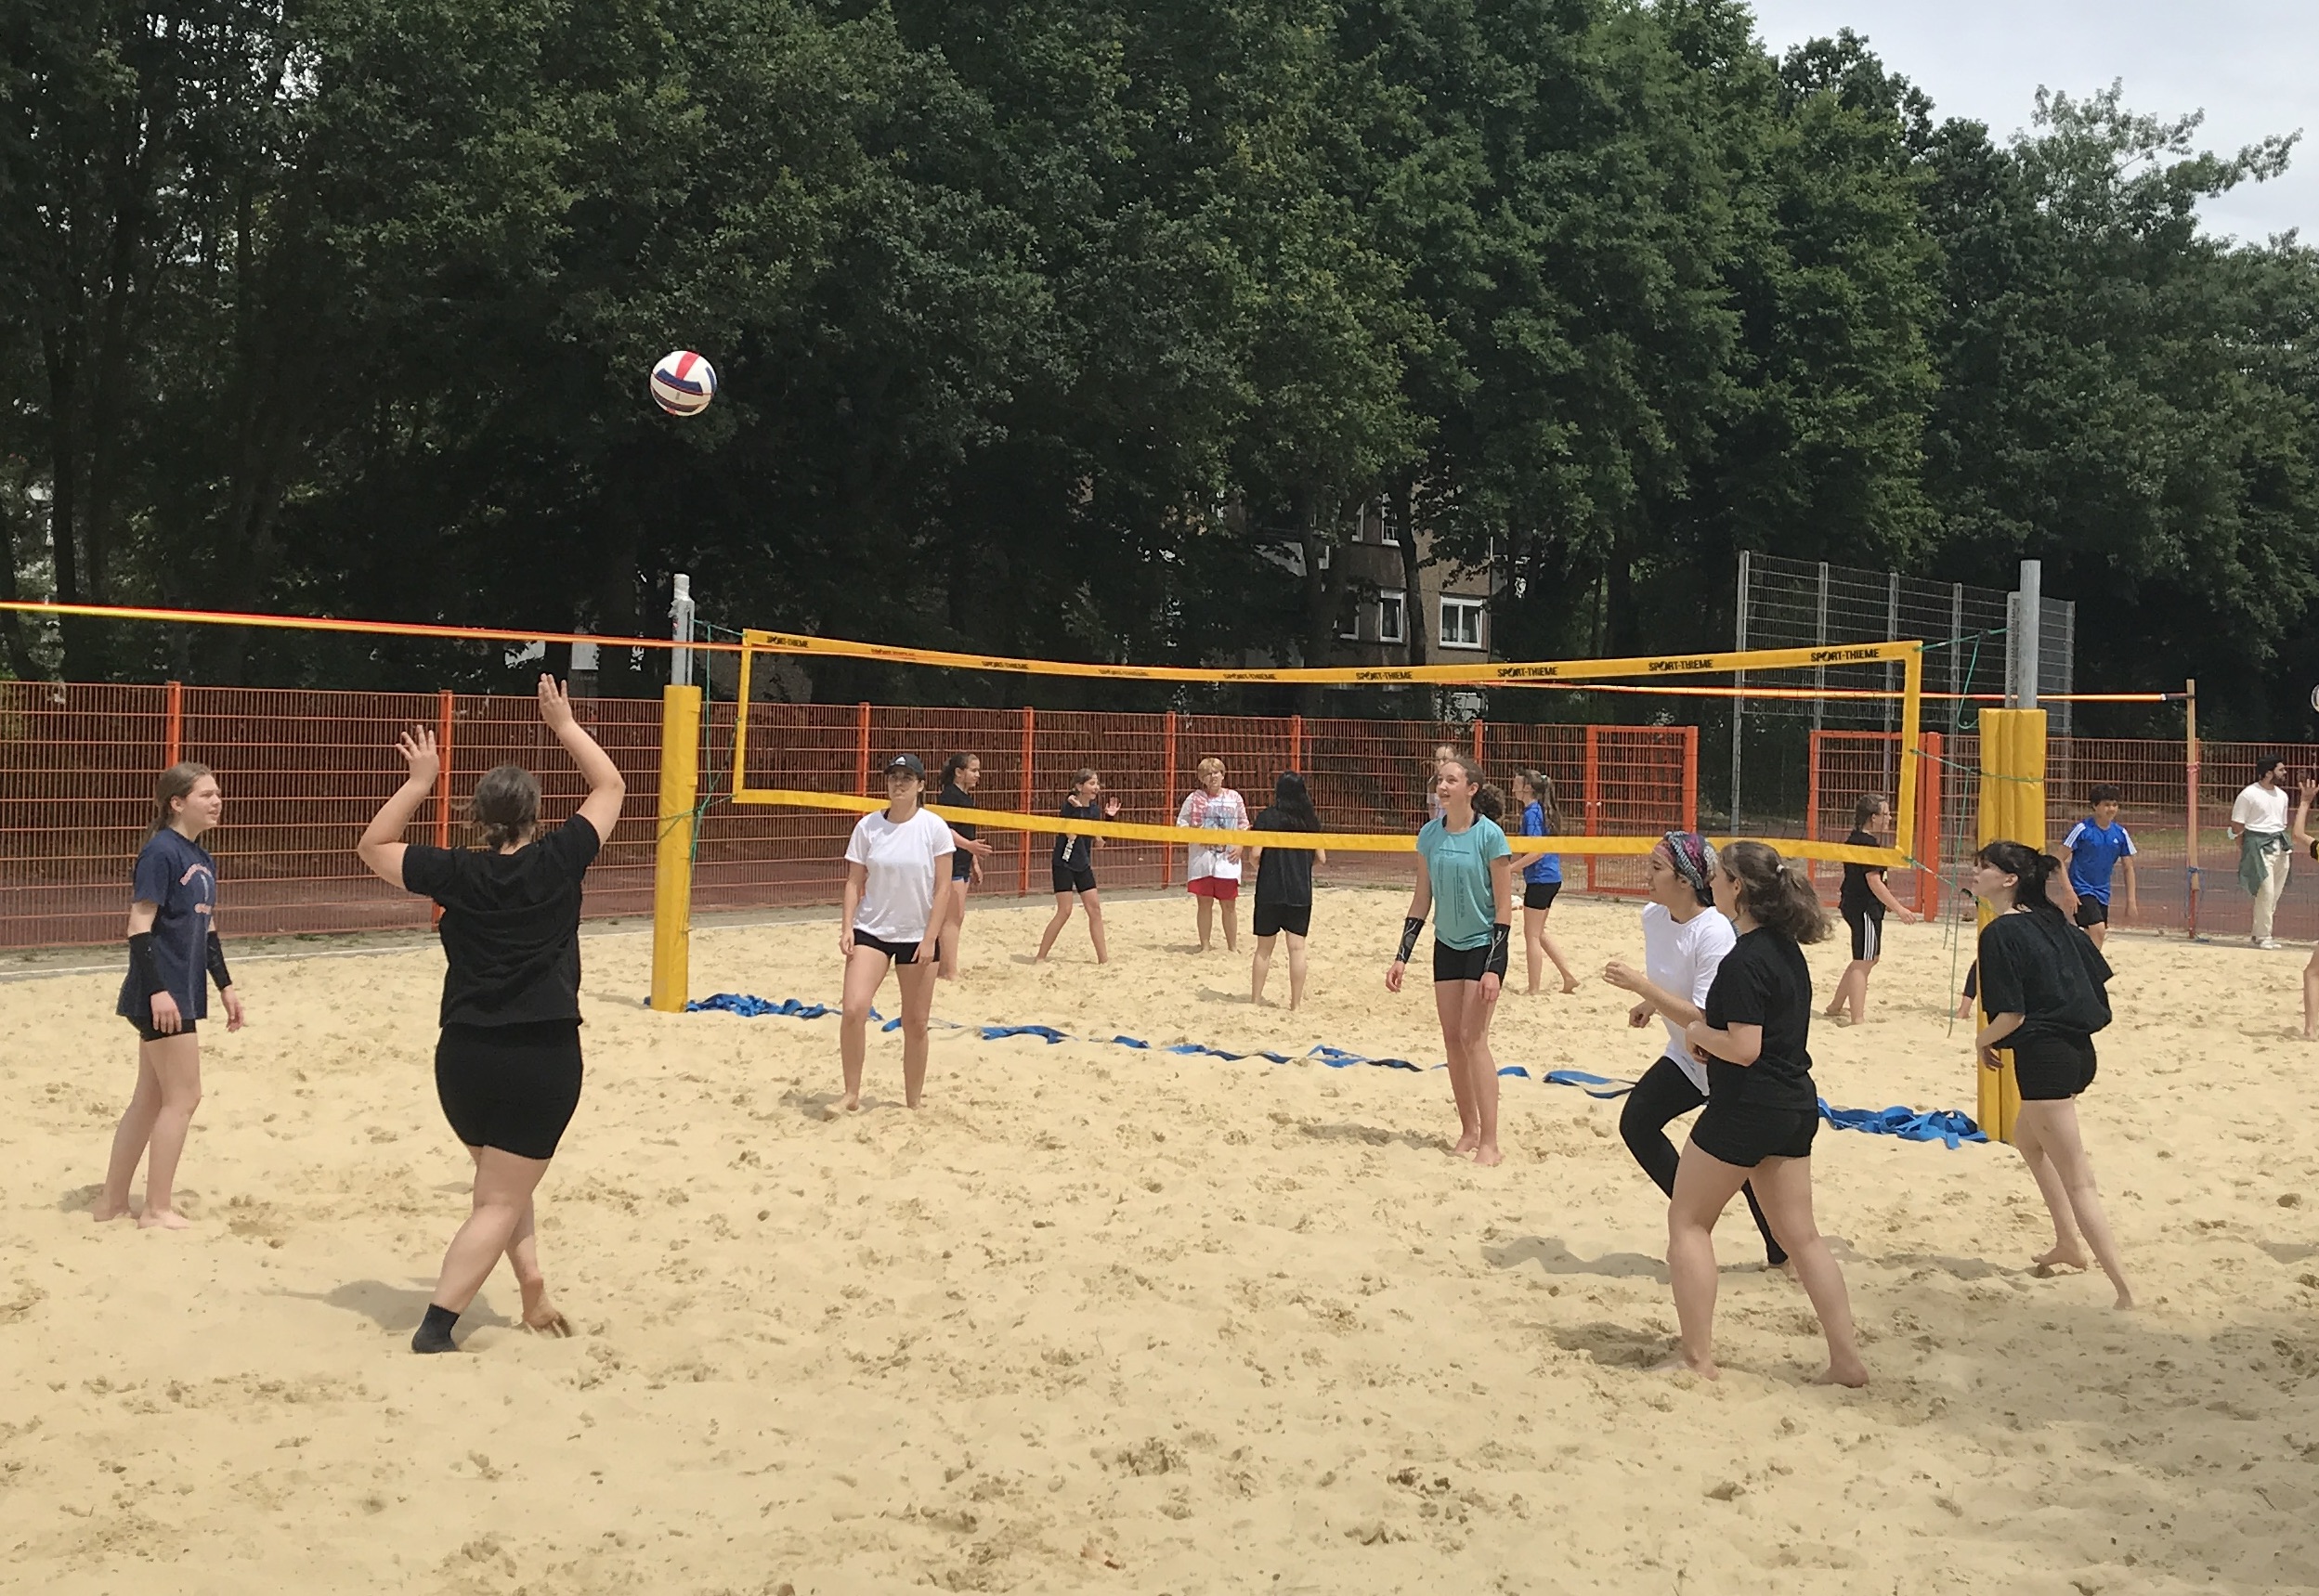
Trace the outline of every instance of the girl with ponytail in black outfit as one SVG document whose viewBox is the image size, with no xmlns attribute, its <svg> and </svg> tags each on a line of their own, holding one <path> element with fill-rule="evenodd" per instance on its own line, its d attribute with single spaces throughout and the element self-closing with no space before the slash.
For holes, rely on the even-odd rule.
<svg viewBox="0 0 2319 1596">
<path fill-rule="evenodd" d="M 1815 1222 L 1809 1158 L 1820 1118 L 1807 1043 L 1813 1006 L 1811 977 L 1800 944 L 1824 940 L 1829 921 L 1808 879 L 1765 843 L 1740 840 L 1719 851 L 1712 883 L 1715 904 L 1739 932 L 1685 1037 L 1708 1074 L 1707 1102 L 1681 1155 L 1669 1210 L 1668 1263 L 1682 1335 L 1674 1364 L 1713 1379 L 1713 1317 L 1719 1280 L 1711 1231 L 1732 1197 L 1751 1183 L 1773 1236 L 1783 1245 L 1819 1319 L 1830 1357 L 1820 1383 L 1865 1385 L 1844 1278 Z"/>
<path fill-rule="evenodd" d="M 575 814 L 552 831 L 540 825 L 540 784 L 522 767 L 502 764 L 478 779 L 470 802 L 480 848 L 448 850 L 402 842 L 409 823 L 436 790 L 441 759 L 431 731 L 408 732 L 397 741 L 408 779 L 379 811 L 356 847 L 363 864 L 390 886 L 430 897 L 443 908 L 439 928 L 446 961 L 435 1073 L 439 1106 L 476 1165 L 470 1213 L 450 1243 L 412 1351 L 430 1354 L 454 1351 L 452 1329 L 504 1254 L 517 1276 L 524 1325 L 537 1332 L 569 1334 L 569 1325 L 551 1302 L 537 1251 L 534 1196 L 580 1100 L 582 1083 L 578 928 L 584 874 L 619 822 L 625 783 L 610 758 L 576 720 L 568 698 L 552 676 L 541 675 L 538 691 L 540 718 L 578 768 L 590 791 Z"/>
<path fill-rule="evenodd" d="M 2061 868 L 2058 860 L 2014 841 L 1997 841 L 1978 853 L 1973 889 L 1995 914 L 1979 936 L 1977 967 L 1985 1022 L 1974 1041 L 1983 1068 L 1999 1069 L 1998 1048 L 2011 1047 L 2022 1101 L 2013 1139 L 2046 1200 L 2054 1226 L 2055 1246 L 2034 1260 L 2040 1271 L 2086 1268 L 2088 1246 L 2111 1282 L 2120 1309 L 2134 1305 L 2075 1113 L 2075 1099 L 2094 1079 L 2097 1059 L 2091 1036 L 2112 1019 L 2104 986 L 2113 972 L 2089 937 L 2048 900 L 2048 883 Z"/>
</svg>

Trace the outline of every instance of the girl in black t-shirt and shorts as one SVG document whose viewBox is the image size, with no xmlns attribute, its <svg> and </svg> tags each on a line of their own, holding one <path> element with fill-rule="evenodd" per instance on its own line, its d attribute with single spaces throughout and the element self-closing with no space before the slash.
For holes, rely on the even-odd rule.
<svg viewBox="0 0 2319 1596">
<path fill-rule="evenodd" d="M 947 881 L 939 884 L 934 932 L 938 947 L 937 973 L 940 979 L 954 980 L 958 978 L 963 923 L 970 889 L 983 880 L 983 861 L 994 852 L 991 843 L 978 840 L 974 823 L 951 821 L 949 824 L 956 845 Z M 950 808 L 974 808 L 973 794 L 982 777 L 983 764 L 979 755 L 954 752 L 942 766 L 936 804 Z"/>
<path fill-rule="evenodd" d="M 1325 850 L 1309 848 L 1244 846 L 1245 867 L 1255 879 L 1254 931 L 1256 943 L 1252 963 L 1252 1003 L 1262 1006 L 1277 936 L 1286 937 L 1291 1011 L 1299 1008 L 1308 975 L 1306 947 L 1313 907 L 1313 868 L 1327 862 Z M 1286 771 L 1276 777 L 1274 801 L 1257 816 L 1251 828 L 1257 832 L 1320 832 L 1321 826 L 1302 774 Z"/>
<path fill-rule="evenodd" d="M 400 837 L 436 789 L 441 764 L 434 734 L 422 729 L 398 739 L 409 777 L 375 815 L 356 850 L 364 864 L 388 885 L 430 896 L 443 910 L 438 929 L 447 961 L 435 1067 L 438 1101 L 476 1165 L 471 1213 L 451 1242 L 412 1350 L 427 1354 L 454 1351 L 453 1328 L 504 1253 L 518 1278 L 525 1325 L 537 1331 L 567 1335 L 570 1327 L 551 1301 L 537 1254 L 534 1195 L 578 1104 L 582 1081 L 578 931 L 583 876 L 619 820 L 626 788 L 616 765 L 575 720 L 567 696 L 550 675 L 538 683 L 541 719 L 578 767 L 590 790 L 576 813 L 559 828 L 541 833 L 538 779 L 518 766 L 502 765 L 478 779 L 470 803 L 481 847 L 468 850 L 404 844 Z"/>
<path fill-rule="evenodd" d="M 2049 1206 L 2056 1244 L 2033 1261 L 2040 1271 L 2085 1268 L 2088 1245 L 2117 1292 L 2117 1307 L 2130 1308 L 2133 1303 L 2078 1122 L 2074 1100 L 2095 1079 L 2096 1057 L 2091 1036 L 2112 1018 L 2104 987 L 2112 973 L 2100 950 L 2047 896 L 2047 884 L 2061 868 L 2059 861 L 2017 842 L 1998 840 L 1976 854 L 1974 889 L 1995 914 L 1980 933 L 1976 966 L 1986 1022 L 1975 1037 L 1976 1052 L 1984 1068 L 1998 1069 L 2000 1045 L 2012 1049 L 2021 1101 L 2013 1139 Z"/>
<path fill-rule="evenodd" d="M 1752 1184 L 1774 1236 L 1786 1251 L 1821 1323 L 1830 1360 L 1820 1382 L 1859 1386 L 1869 1378 L 1858 1353 L 1844 1280 L 1813 1215 L 1809 1158 L 1820 1118 L 1807 1045 L 1812 1008 L 1811 977 L 1800 944 L 1823 940 L 1829 921 L 1808 879 L 1763 842 L 1739 841 L 1720 851 L 1712 883 L 1715 903 L 1739 932 L 1685 1038 L 1708 1071 L 1708 1100 L 1681 1155 L 1669 1210 L 1668 1263 L 1682 1334 L 1675 1367 L 1713 1378 L 1713 1320 L 1718 1280 L 1712 1229 L 1741 1185 Z"/>
<path fill-rule="evenodd" d="M 1036 961 L 1044 963 L 1071 915 L 1074 899 L 1086 908 L 1091 942 L 1099 964 L 1107 963 L 1107 949 L 1100 897 L 1092 863 L 1093 850 L 1102 839 L 1088 835 L 1057 832 L 1050 859 L 1055 911 L 1041 938 Z M 1082 821 L 1115 819 L 1122 806 L 1116 796 L 1099 796 L 1101 784 L 1098 772 L 1084 767 L 1075 774 L 1070 794 L 1064 798 L 1060 811 L 1062 819 Z"/>
</svg>

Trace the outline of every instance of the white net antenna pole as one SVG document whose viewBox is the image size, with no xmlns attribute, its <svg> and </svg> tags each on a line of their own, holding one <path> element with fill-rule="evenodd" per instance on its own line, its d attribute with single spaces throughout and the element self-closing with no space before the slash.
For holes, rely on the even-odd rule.
<svg viewBox="0 0 2319 1596">
<path fill-rule="evenodd" d="M 672 619 L 671 639 L 681 645 L 688 645 L 693 640 L 695 607 L 688 574 L 677 573 L 672 576 L 673 599 L 670 614 Z M 680 646 L 671 651 L 671 685 L 688 686 L 692 684 L 692 650 L 687 646 Z"/>
<path fill-rule="evenodd" d="M 2020 563 L 2018 597 L 2013 620 L 2018 634 L 2011 653 L 2016 675 L 2008 694 L 2015 707 L 2036 708 L 2039 685 L 2039 637 L 2041 615 L 2041 561 L 2025 560 Z"/>
</svg>

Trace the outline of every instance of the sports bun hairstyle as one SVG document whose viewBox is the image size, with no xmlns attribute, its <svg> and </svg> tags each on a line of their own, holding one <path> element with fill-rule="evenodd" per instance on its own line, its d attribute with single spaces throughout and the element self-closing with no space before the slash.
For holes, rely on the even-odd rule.
<svg viewBox="0 0 2319 1596">
<path fill-rule="evenodd" d="M 1998 840 L 1984 846 L 1975 856 L 1978 863 L 2016 877 L 2014 902 L 2033 912 L 2063 920 L 2062 911 L 2048 897 L 2048 884 L 2063 868 L 2057 857 L 2032 849 L 2018 841 Z"/>
<path fill-rule="evenodd" d="M 1736 841 L 1718 852 L 1718 867 L 1737 884 L 1741 903 L 1757 924 L 1805 944 L 1826 939 L 1830 918 L 1799 863 L 1785 861 L 1776 850 L 1760 841 Z"/>
<path fill-rule="evenodd" d="M 1453 751 L 1438 760 L 1436 768 L 1455 767 L 1476 789 L 1472 804 L 1476 813 L 1495 823 L 1503 820 L 1507 807 L 1505 795 L 1499 787 L 1485 781 L 1478 764 L 1467 756 Z"/>
<path fill-rule="evenodd" d="M 541 795 L 540 784 L 528 771 L 514 764 L 502 764 L 487 772 L 477 783 L 470 800 L 470 817 L 479 847 L 494 852 L 512 844 L 528 841 L 537 830 Z"/>
</svg>

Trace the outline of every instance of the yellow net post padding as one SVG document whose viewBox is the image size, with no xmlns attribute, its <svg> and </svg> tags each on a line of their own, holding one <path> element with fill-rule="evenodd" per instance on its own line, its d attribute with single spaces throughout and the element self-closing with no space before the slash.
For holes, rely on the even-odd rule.
<svg viewBox="0 0 2319 1596">
<path fill-rule="evenodd" d="M 2044 780 L 2047 750 L 2047 713 L 2040 709 L 1987 710 L 1979 718 L 1980 776 L 1978 840 L 1984 845 L 1998 840 L 2018 841 L 2040 852 L 2046 850 L 2047 819 Z M 1975 1056 L 1976 1117 L 1984 1131 L 1996 1140 L 2012 1143 L 2021 1101 L 2012 1049 L 2000 1049 L 2000 1069 L 1989 1070 Z M 1975 927 L 1985 928 L 1993 915 L 1986 902 L 1979 905 Z M 1987 1012 L 1976 995 L 1975 1025 L 1987 1025 Z"/>
<path fill-rule="evenodd" d="M 865 813 L 886 807 L 883 798 L 750 785 L 748 754 L 754 659 L 761 654 L 792 654 L 871 659 L 890 663 L 1036 675 L 1192 683 L 1518 685 L 1897 663 L 1903 671 L 1900 747 L 1914 750 L 1920 740 L 1923 644 L 1911 640 L 1801 648 L 1547 662 L 1482 662 L 1421 667 L 1244 668 L 1153 667 L 1039 660 L 882 645 L 753 629 L 742 633 L 730 802 Z M 930 811 L 944 818 L 1001 831 L 1079 835 L 1157 844 L 1214 844 L 1214 830 L 1119 821 L 1089 822 L 987 809 L 946 810 L 935 804 Z M 1914 837 L 1918 783 L 1899 782 L 1896 808 L 1896 846 L 1881 849 L 1775 838 L 1782 855 L 1844 863 L 1905 866 L 1912 862 L 1905 841 Z M 1367 852 L 1414 852 L 1414 834 L 1267 833 L 1261 846 Z M 1570 855 L 1639 856 L 1655 847 L 1656 837 L 1557 835 L 1556 851 Z"/>
</svg>

